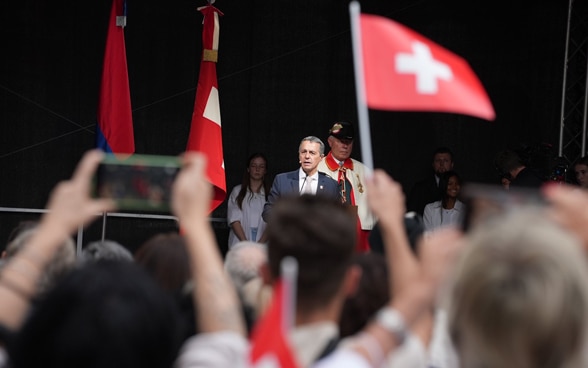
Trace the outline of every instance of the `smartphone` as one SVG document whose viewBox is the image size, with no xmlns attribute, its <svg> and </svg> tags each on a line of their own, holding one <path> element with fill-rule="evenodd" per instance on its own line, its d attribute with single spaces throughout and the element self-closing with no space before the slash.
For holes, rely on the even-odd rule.
<svg viewBox="0 0 588 368">
<path fill-rule="evenodd" d="M 465 214 L 462 219 L 462 229 L 467 230 L 478 223 L 490 217 L 499 216 L 514 208 L 525 207 L 541 208 L 545 206 L 547 202 L 538 188 L 534 188 L 512 187 L 508 190 L 500 185 L 496 185 L 475 183 L 468 183 L 463 186 L 460 196 L 460 200 L 465 203 Z"/>
<path fill-rule="evenodd" d="M 119 158 L 112 154 L 107 154 L 99 165 L 95 179 L 94 193 L 96 197 L 113 199 L 120 210 L 132 210 L 166 212 L 170 212 L 171 191 L 172 185 L 182 165 L 178 156 L 141 155 L 136 154 L 123 159 Z"/>
</svg>

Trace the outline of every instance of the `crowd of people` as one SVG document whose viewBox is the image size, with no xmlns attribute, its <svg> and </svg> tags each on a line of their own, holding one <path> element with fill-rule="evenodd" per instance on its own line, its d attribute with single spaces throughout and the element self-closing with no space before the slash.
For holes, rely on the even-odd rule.
<svg viewBox="0 0 588 368">
<path fill-rule="evenodd" d="M 266 174 L 268 162 L 264 155 L 256 152 L 247 159 L 242 184 L 234 188 L 229 198 L 230 249 L 223 259 L 208 217 L 213 190 L 205 178 L 206 158 L 199 153 L 186 153 L 171 192 L 171 209 L 180 222 L 181 234 L 157 234 L 132 254 L 116 241 L 93 242 L 76 258 L 71 234 L 101 213 L 116 209 L 113 201 L 90 196 L 92 177 L 103 154 L 90 150 L 81 160 L 71 179 L 56 185 L 40 221 L 23 223 L 11 234 L 0 270 L 0 367 L 236 367 L 448 367 L 584 367 L 588 362 L 588 265 L 585 254 L 588 249 L 588 193 L 582 189 L 588 181 L 588 161 L 583 158 L 573 168 L 580 186 L 545 184 L 536 190 L 544 200 L 540 203 L 493 207 L 483 202 L 460 201 L 462 179 L 454 169 L 452 151 L 441 147 L 434 152 L 432 177 L 417 183 L 406 199 L 401 185 L 380 169 L 373 172 L 351 157 L 354 132 L 350 123 L 334 123 L 327 139 L 331 150 L 326 156 L 324 143 L 316 136 L 303 137 L 299 145 L 299 169 L 277 175 L 271 186 Z M 265 341 L 284 339 L 286 349 L 261 351 L 254 332 L 275 301 L 284 279 L 283 263 L 296 259 L 295 293 L 289 322 L 270 325 Z M 512 185 L 519 180 L 535 183 L 522 163 L 505 153 L 497 156 L 497 163 Z M 463 216 L 477 215 L 465 229 Z"/>
</svg>

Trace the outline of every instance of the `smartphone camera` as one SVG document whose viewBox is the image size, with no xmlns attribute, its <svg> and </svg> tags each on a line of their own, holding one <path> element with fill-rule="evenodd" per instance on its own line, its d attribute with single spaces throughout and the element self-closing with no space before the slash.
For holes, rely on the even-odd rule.
<svg viewBox="0 0 588 368">
<path fill-rule="evenodd" d="M 99 165 L 95 182 L 95 195 L 102 198 L 109 198 L 114 200 L 120 210 L 134 210 L 166 212 L 170 212 L 171 191 L 174 180 L 180 168 L 180 159 L 175 156 L 133 155 L 125 159 L 121 159 L 109 153 Z"/>
</svg>

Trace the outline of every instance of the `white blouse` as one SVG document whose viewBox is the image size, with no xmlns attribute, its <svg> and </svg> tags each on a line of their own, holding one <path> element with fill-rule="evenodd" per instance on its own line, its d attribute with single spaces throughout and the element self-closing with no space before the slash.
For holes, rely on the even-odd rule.
<svg viewBox="0 0 588 368">
<path fill-rule="evenodd" d="M 460 224 L 465 208 L 463 203 L 457 199 L 453 209 L 444 209 L 440 201 L 433 202 L 426 205 L 424 211 L 423 220 L 425 231 L 431 231 L 438 228 L 448 226 L 455 226 Z"/>
<path fill-rule="evenodd" d="M 242 203 L 242 209 L 240 209 L 237 203 L 237 197 L 242 185 L 237 185 L 231 192 L 228 202 L 227 217 L 227 222 L 229 226 L 234 222 L 239 221 L 245 233 L 247 240 L 254 241 L 259 241 L 265 229 L 266 225 L 261 216 L 265 202 L 266 202 L 264 189 L 262 186 L 260 193 L 253 193 L 248 189 Z M 229 249 L 240 240 L 231 228 L 230 230 L 228 243 Z"/>
</svg>

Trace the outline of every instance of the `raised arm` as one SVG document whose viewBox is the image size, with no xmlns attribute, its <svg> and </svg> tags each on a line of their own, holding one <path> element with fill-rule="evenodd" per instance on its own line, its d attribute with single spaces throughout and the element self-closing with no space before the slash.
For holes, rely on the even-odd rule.
<svg viewBox="0 0 588 368">
<path fill-rule="evenodd" d="M 46 266 L 65 239 L 75 232 L 79 226 L 83 225 L 96 218 L 97 213 L 114 210 L 114 203 L 109 200 L 92 199 L 90 195 L 91 179 L 103 155 L 100 151 L 93 150 L 86 153 L 78 165 L 71 179 L 60 183 L 53 189 L 47 207 L 49 211 L 42 216 L 37 230 L 30 240 L 0 271 L 0 323 L 11 329 L 19 329 L 29 309 L 30 299 L 36 294 L 38 282 Z"/>
<path fill-rule="evenodd" d="M 391 269 L 390 280 L 392 300 L 382 309 L 378 315 L 354 340 L 351 347 L 355 354 L 363 358 L 366 364 L 373 367 L 379 367 L 390 352 L 403 342 L 407 329 L 413 329 L 416 323 L 425 315 L 429 314 L 434 303 L 439 284 L 444 280 L 446 272 L 454 260 L 460 245 L 457 241 L 460 234 L 454 230 L 444 230 L 437 232 L 420 244 L 418 260 L 410 251 L 403 224 L 404 208 L 404 200 L 399 183 L 395 182 L 381 170 L 376 170 L 372 179 L 367 182 L 372 210 L 379 217 L 387 258 Z M 336 366 L 340 362 L 335 361 L 333 365 L 325 365 L 320 367 Z"/>
<path fill-rule="evenodd" d="M 193 277 L 194 287 L 193 299 L 197 312 L 197 321 L 200 332 L 206 333 L 226 331 L 230 331 L 245 336 L 245 329 L 240 310 L 238 298 L 236 292 L 224 270 L 222 261 L 208 217 L 212 192 L 212 187 L 205 179 L 206 160 L 203 155 L 195 153 L 187 153 L 184 158 L 184 167 L 177 177 L 173 187 L 172 206 L 174 213 L 178 216 L 181 228 L 187 241 Z"/>
</svg>

